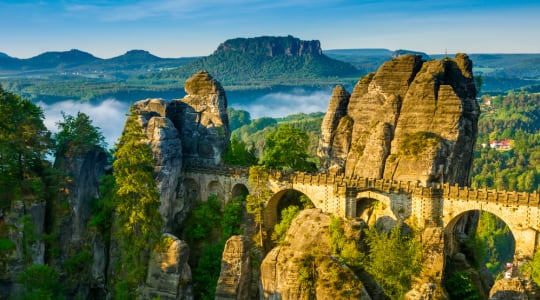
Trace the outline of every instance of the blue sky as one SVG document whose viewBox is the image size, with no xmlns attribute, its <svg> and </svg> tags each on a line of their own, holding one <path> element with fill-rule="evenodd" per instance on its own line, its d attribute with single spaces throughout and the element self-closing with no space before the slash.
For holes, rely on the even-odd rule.
<svg viewBox="0 0 540 300">
<path fill-rule="evenodd" d="M 432 53 L 456 52 L 479 53 L 540 53 L 540 1 L 480 1 L 476 0 L 434 1 L 290 0 L 134 0 L 108 1 L 104 0 L 74 1 L 0 1 L 0 51 L 15 57 L 27 58 L 45 51 L 63 51 L 71 49 L 81 49 L 102 58 L 118 56 L 131 49 L 143 49 L 162 57 L 179 57 L 208 55 L 214 51 L 220 43 L 230 38 L 269 35 L 281 36 L 290 34 L 305 40 L 320 39 L 323 49 L 366 48 L 408 49 Z"/>
</svg>

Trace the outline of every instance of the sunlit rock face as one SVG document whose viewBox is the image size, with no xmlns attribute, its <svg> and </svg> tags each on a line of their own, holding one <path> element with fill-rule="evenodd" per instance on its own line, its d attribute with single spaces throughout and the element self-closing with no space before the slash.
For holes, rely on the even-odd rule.
<svg viewBox="0 0 540 300">
<path fill-rule="evenodd" d="M 376 73 L 367 75 L 358 81 L 349 99 L 344 114 L 342 106 L 347 102 L 345 92 L 335 89 L 326 117 L 323 122 L 321 139 L 319 145 L 319 154 L 323 170 L 342 172 L 349 176 L 358 176 L 374 178 L 384 178 L 408 181 L 419 181 L 426 185 L 443 182 L 464 185 L 469 184 L 470 170 L 477 131 L 477 123 L 479 115 L 479 107 L 476 101 L 476 90 L 472 70 L 472 63 L 466 54 L 457 54 L 454 59 L 423 61 L 420 55 L 403 55 L 382 65 Z"/>
<path fill-rule="evenodd" d="M 154 299 L 173 300 L 177 299 L 192 300 L 193 296 L 191 281 L 192 277 L 191 269 L 188 263 L 189 251 L 189 247 L 186 242 L 180 240 L 174 236 L 169 234 L 164 234 L 162 245 L 153 251 L 150 258 L 146 283 L 142 291 L 142 299 Z"/>
<path fill-rule="evenodd" d="M 230 135 L 227 112 L 227 101 L 223 87 L 206 72 L 202 71 L 197 73 L 187 80 L 185 84 L 185 90 L 187 94 L 184 98 L 169 102 L 162 99 L 146 99 L 137 102 L 133 105 L 138 114 L 139 120 L 147 137 L 146 142 L 151 146 L 156 163 L 155 170 L 155 176 L 160 199 L 160 213 L 165 223 L 165 232 L 174 232 L 175 227 L 182 223 L 193 205 L 190 197 L 186 197 L 186 189 L 183 182 L 179 180 L 182 168 L 188 164 L 198 164 L 206 166 L 213 166 L 221 164 L 221 158 L 228 145 Z"/>
<path fill-rule="evenodd" d="M 261 273 L 261 292 L 262 299 L 371 299 L 363 284 L 348 267 L 334 258 L 329 241 L 329 234 L 330 215 L 322 213 L 319 209 L 305 209 L 295 218 L 287 232 L 285 240 L 283 244 L 272 249 L 265 257 L 260 267 Z"/>
</svg>

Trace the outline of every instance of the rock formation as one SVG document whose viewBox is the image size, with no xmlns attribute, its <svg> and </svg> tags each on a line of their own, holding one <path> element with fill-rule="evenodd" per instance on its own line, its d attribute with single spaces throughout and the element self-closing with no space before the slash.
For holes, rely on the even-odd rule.
<svg viewBox="0 0 540 300">
<path fill-rule="evenodd" d="M 51 219 L 55 221 L 51 229 L 58 238 L 58 254 L 54 262 L 57 266 L 61 266 L 67 262 L 76 260 L 84 255 L 92 258 L 91 264 L 78 274 L 67 274 L 65 281 L 66 289 L 71 289 L 78 297 L 85 298 L 91 293 L 103 295 L 106 288 L 106 269 L 108 261 L 108 242 L 94 230 L 90 230 L 87 224 L 92 216 L 92 203 L 100 196 L 99 187 L 99 180 L 106 172 L 109 165 L 108 156 L 105 150 L 100 147 L 93 147 L 57 156 L 55 160 L 55 168 L 64 174 L 66 178 L 63 197 L 68 209 L 57 203 L 51 208 Z"/>
<path fill-rule="evenodd" d="M 191 269 L 188 264 L 189 248 L 186 243 L 169 234 L 164 234 L 163 241 L 158 250 L 153 252 L 150 259 L 146 284 L 142 292 L 142 299 L 153 299 L 157 298 L 165 300 L 189 300 L 193 299 L 191 283 Z"/>
<path fill-rule="evenodd" d="M 250 296 L 251 270 L 251 261 L 249 244 L 249 238 L 245 236 L 233 236 L 226 242 L 222 257 L 221 270 L 215 293 L 215 300 L 242 299 L 253 299 Z"/>
<path fill-rule="evenodd" d="M 193 195 L 189 195 L 189 188 L 179 179 L 182 166 L 188 164 L 212 166 L 221 164 L 221 157 L 228 145 L 230 134 L 228 125 L 227 106 L 227 101 L 223 87 L 206 72 L 202 71 L 192 76 L 185 84 L 185 90 L 187 94 L 184 98 L 168 102 L 162 99 L 149 99 L 138 101 L 133 105 L 140 115 L 139 120 L 148 138 L 147 143 L 151 145 L 156 162 L 156 180 L 160 197 L 160 212 L 165 223 L 165 232 L 173 232 L 184 221 L 193 204 Z"/>
<path fill-rule="evenodd" d="M 243 54 L 260 55 L 272 57 L 281 55 L 294 56 L 302 56 L 307 54 L 316 55 L 323 55 L 319 40 L 304 41 L 289 35 L 285 37 L 272 37 L 270 36 L 254 38 L 237 38 L 228 40 L 218 46 L 218 47 L 214 54 L 222 52 L 238 52 Z"/>
<path fill-rule="evenodd" d="M 261 293 L 264 299 L 371 299 L 360 281 L 350 269 L 332 257 L 332 252 L 329 242 L 329 236 L 328 227 L 330 223 L 330 216 L 322 213 L 317 209 L 309 209 L 301 212 L 293 222 L 287 233 L 284 243 L 271 250 L 264 259 L 261 265 Z"/>
<path fill-rule="evenodd" d="M 489 299 L 494 300 L 527 300 L 538 299 L 540 296 L 540 290 L 536 284 L 530 280 L 526 280 L 521 278 L 504 278 L 495 282 L 489 294 Z"/>
<path fill-rule="evenodd" d="M 322 129 L 319 152 L 323 169 L 344 172 L 349 176 L 358 176 L 374 178 L 385 178 L 408 181 L 420 181 L 425 185 L 442 182 L 464 185 L 468 184 L 474 145 L 476 139 L 479 108 L 475 98 L 476 92 L 472 71 L 472 63 L 465 54 L 457 54 L 455 59 L 446 58 L 439 61 L 423 61 L 420 56 L 409 55 L 400 56 L 382 65 L 376 73 L 367 75 L 360 79 L 348 101 L 345 115 L 336 120 L 343 113 L 339 105 L 347 102 L 345 93 L 337 89 L 334 93 Z"/>
</svg>

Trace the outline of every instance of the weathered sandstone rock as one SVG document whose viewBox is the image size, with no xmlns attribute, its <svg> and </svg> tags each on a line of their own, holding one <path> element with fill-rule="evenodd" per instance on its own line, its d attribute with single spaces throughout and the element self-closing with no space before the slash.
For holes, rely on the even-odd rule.
<svg viewBox="0 0 540 300">
<path fill-rule="evenodd" d="M 215 295 L 216 300 L 221 299 L 219 300 L 235 299 L 239 300 L 244 299 L 251 299 L 250 294 L 251 272 L 251 263 L 249 247 L 249 238 L 245 236 L 233 236 L 226 242 L 222 257 L 220 276 L 217 285 Z"/>
<path fill-rule="evenodd" d="M 261 265 L 261 295 L 266 299 L 371 299 L 360 281 L 351 270 L 331 256 L 332 252 L 328 241 L 329 237 L 328 228 L 330 221 L 330 216 L 322 213 L 317 209 L 309 209 L 301 212 L 293 222 L 287 233 L 284 243 L 271 250 L 264 259 Z"/>
<path fill-rule="evenodd" d="M 223 87 L 206 72 L 199 72 L 185 82 L 185 89 L 187 94 L 184 98 L 168 102 L 162 99 L 147 99 L 136 102 L 134 106 L 139 114 L 139 120 L 148 138 L 146 142 L 152 147 L 154 158 L 156 159 L 155 176 L 160 198 L 160 213 L 164 221 L 166 232 L 174 232 L 185 219 L 193 206 L 194 200 L 190 192 L 190 187 L 179 178 L 183 166 L 188 164 L 219 165 L 223 154 L 228 146 L 230 134 L 228 125 L 227 106 L 227 101 Z"/>
<path fill-rule="evenodd" d="M 540 295 L 540 291 L 538 287 L 532 281 L 514 277 L 515 278 L 504 278 L 496 281 L 491 290 L 489 294 L 489 299 L 494 300 L 527 300 L 538 299 Z"/>
<path fill-rule="evenodd" d="M 142 292 L 142 299 L 154 299 L 157 297 L 164 300 L 188 300 L 193 299 L 191 280 L 191 270 L 188 264 L 189 252 L 189 248 L 187 244 L 170 234 L 163 234 L 164 245 L 152 252 L 149 264 L 148 273 L 145 286 Z"/>
<path fill-rule="evenodd" d="M 420 181 L 425 185 L 442 182 L 464 185 L 468 184 L 475 140 L 476 140 L 479 109 L 476 100 L 476 90 L 472 73 L 472 63 L 465 54 L 457 54 L 455 58 L 424 62 L 420 56 L 410 55 L 400 56 L 382 65 L 376 73 L 365 76 L 357 83 L 347 105 L 346 112 L 336 109 L 338 97 L 334 94 L 322 127 L 322 134 L 319 146 L 319 154 L 323 169 L 342 171 L 349 176 L 358 176 L 374 178 L 384 178 L 407 181 Z"/>
</svg>

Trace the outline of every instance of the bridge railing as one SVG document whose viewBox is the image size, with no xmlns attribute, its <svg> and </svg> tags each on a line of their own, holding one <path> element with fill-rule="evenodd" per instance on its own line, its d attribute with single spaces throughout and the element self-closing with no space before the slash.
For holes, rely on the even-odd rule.
<svg viewBox="0 0 540 300">
<path fill-rule="evenodd" d="M 418 182 L 390 180 L 391 179 L 377 179 L 362 177 L 347 177 L 342 173 L 320 173 L 298 172 L 290 172 L 275 170 L 269 170 L 269 178 L 272 180 L 299 184 L 318 185 L 334 185 L 347 188 L 360 190 L 365 189 L 376 189 L 383 192 L 390 193 L 410 193 L 419 196 L 423 196 L 430 197 L 436 194 L 441 196 L 448 200 L 493 202 L 509 206 L 519 205 L 540 206 L 540 194 L 536 192 L 531 193 L 525 192 L 507 191 L 503 191 L 483 189 L 473 189 L 456 185 L 442 184 L 436 184 L 430 187 L 423 186 Z M 185 163 L 184 170 L 188 172 L 213 174 L 225 176 L 249 177 L 249 167 L 213 166 Z"/>
<path fill-rule="evenodd" d="M 509 191 L 501 190 L 503 191 L 488 189 L 471 189 L 467 187 L 462 187 L 455 185 L 443 184 L 443 198 L 451 200 L 492 202 L 508 206 L 540 206 L 540 194 L 535 191 L 533 193 L 525 192 Z"/>
</svg>

